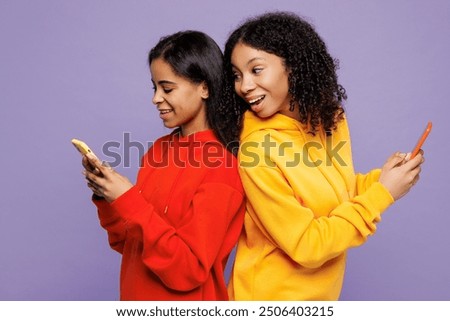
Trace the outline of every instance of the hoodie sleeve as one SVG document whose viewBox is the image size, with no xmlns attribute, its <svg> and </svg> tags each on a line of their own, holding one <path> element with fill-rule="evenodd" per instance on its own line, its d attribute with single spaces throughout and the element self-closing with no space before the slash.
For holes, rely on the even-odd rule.
<svg viewBox="0 0 450 321">
<path fill-rule="evenodd" d="M 109 243 L 112 249 L 122 254 L 127 236 L 127 229 L 125 221 L 122 217 L 114 208 L 112 205 L 102 198 L 95 198 L 93 195 L 92 201 L 97 208 L 100 225 L 107 231 Z M 158 139 L 149 150 L 142 158 L 140 162 L 140 166 L 143 167 L 144 163 L 149 155 L 155 157 L 154 163 L 161 162 L 162 152 L 161 146 L 165 140 L 166 141 L 169 136 L 165 136 Z"/>
<path fill-rule="evenodd" d="M 356 195 L 359 195 L 365 192 L 373 183 L 378 182 L 381 173 L 381 169 L 375 169 L 366 174 L 362 174 L 358 173 L 356 176 L 356 187 L 355 192 L 356 190 Z"/>
<path fill-rule="evenodd" d="M 106 200 L 100 199 L 93 199 L 94 204 L 97 206 L 100 225 L 107 231 L 109 243 L 112 249 L 122 254 L 126 236 L 126 227 L 123 220 L 114 210 Z"/>
<path fill-rule="evenodd" d="M 283 250 L 292 260 L 306 267 L 315 268 L 336 257 L 351 247 L 355 247 L 365 242 L 368 236 L 374 233 L 376 228 L 375 223 L 380 220 L 380 215 L 393 201 L 392 197 L 382 184 L 375 181 L 376 172 L 358 182 L 361 193 L 355 197 L 338 205 L 328 216 L 317 217 L 309 208 L 302 206 L 295 196 L 292 189 L 279 169 L 275 167 L 259 166 L 240 167 L 241 178 L 248 200 L 249 213 L 257 228 L 276 246 Z"/>
<path fill-rule="evenodd" d="M 183 215 L 184 220 L 179 226 L 175 227 L 155 212 L 153 206 L 141 195 L 136 187 L 132 188 L 110 205 L 122 219 L 129 236 L 142 241 L 143 245 L 142 259 L 145 265 L 157 275 L 167 287 L 180 291 L 189 291 L 203 284 L 208 277 L 211 269 L 226 238 L 233 238 L 236 242 L 241 229 L 230 230 L 230 226 L 239 226 L 231 223 L 239 215 L 243 217 L 243 194 L 229 185 L 221 183 L 205 183 L 198 187 L 190 206 Z"/>
</svg>

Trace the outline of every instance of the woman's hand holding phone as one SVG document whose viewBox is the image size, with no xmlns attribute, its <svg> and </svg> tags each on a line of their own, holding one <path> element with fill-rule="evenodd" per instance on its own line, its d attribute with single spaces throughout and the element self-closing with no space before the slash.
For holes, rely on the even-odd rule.
<svg viewBox="0 0 450 321">
<path fill-rule="evenodd" d="M 134 185 L 126 177 L 119 174 L 112 168 L 101 163 L 99 159 L 89 154 L 84 156 L 89 165 L 93 168 L 96 168 L 99 172 L 98 174 L 87 170 L 83 173 L 88 181 L 88 187 L 92 190 L 94 194 L 103 198 L 110 203 L 115 200 L 130 189 Z"/>
<path fill-rule="evenodd" d="M 420 177 L 421 165 L 424 161 L 423 153 L 422 147 L 432 128 L 432 123 L 428 122 L 427 126 L 410 154 L 395 153 L 387 160 L 382 169 L 379 180 L 389 191 L 395 200 L 399 199 L 409 192 L 412 186 L 416 184 Z"/>
<path fill-rule="evenodd" d="M 416 184 L 420 177 L 419 175 L 421 170 L 420 166 L 424 160 L 422 150 L 416 157 L 406 162 L 405 161 L 405 154 L 399 153 L 393 154 L 386 162 L 382 168 L 379 180 L 391 194 L 395 201 L 399 199 L 409 192 L 412 186 Z"/>
<path fill-rule="evenodd" d="M 73 139 L 72 143 L 81 154 L 83 156 L 82 161 L 82 165 L 84 168 L 83 174 L 88 182 L 88 186 L 96 196 L 105 198 L 105 201 L 112 202 L 131 188 L 134 185 L 125 177 L 116 172 L 108 163 L 100 161 L 98 157 L 93 153 L 86 143 L 77 139 Z"/>
</svg>

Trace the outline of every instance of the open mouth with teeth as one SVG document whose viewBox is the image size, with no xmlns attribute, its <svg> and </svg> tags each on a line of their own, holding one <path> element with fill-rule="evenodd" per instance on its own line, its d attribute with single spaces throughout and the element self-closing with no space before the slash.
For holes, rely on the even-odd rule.
<svg viewBox="0 0 450 321">
<path fill-rule="evenodd" d="M 261 96 L 256 98 L 249 101 L 247 102 L 251 105 L 256 105 L 260 103 L 265 97 L 265 95 L 263 95 Z"/>
<path fill-rule="evenodd" d="M 166 114 L 171 112 L 174 110 L 164 109 L 166 110 L 161 110 L 159 111 L 161 115 L 162 114 Z"/>
</svg>

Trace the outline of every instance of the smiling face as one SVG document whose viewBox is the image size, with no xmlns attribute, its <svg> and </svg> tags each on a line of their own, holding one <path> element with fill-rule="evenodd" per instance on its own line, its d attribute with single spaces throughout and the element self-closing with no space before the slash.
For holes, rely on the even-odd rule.
<svg viewBox="0 0 450 321">
<path fill-rule="evenodd" d="M 168 63 L 163 58 L 157 58 L 152 61 L 150 67 L 154 89 L 154 95 L 152 101 L 157 107 L 164 125 L 169 128 L 181 127 L 181 135 L 186 136 L 196 132 L 208 129 L 206 114 L 206 105 L 205 101 L 208 97 L 208 91 L 207 87 L 204 83 L 196 84 L 183 77 L 176 74 Z"/>
<path fill-rule="evenodd" d="M 235 79 L 235 90 L 237 94 L 249 104 L 253 112 L 262 118 L 270 117 L 276 113 L 280 113 L 298 120 L 299 118 L 298 106 L 295 106 L 294 111 L 289 111 L 291 97 L 288 91 L 289 87 L 288 76 L 288 72 L 281 58 L 273 54 L 268 53 L 262 50 L 258 50 L 242 43 L 238 43 L 234 48 L 231 55 L 231 62 Z"/>
</svg>

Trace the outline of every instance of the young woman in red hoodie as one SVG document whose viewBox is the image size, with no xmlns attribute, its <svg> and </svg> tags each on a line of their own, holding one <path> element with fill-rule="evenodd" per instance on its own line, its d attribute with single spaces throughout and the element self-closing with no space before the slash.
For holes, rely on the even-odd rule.
<svg viewBox="0 0 450 321">
<path fill-rule="evenodd" d="M 154 90 L 153 101 L 166 128 L 176 128 L 172 133 L 157 140 L 145 155 L 135 185 L 111 168 L 88 156 L 83 157 L 84 172 L 89 187 L 94 193 L 93 200 L 98 209 L 100 224 L 106 229 L 111 247 L 123 255 L 120 280 L 120 300 L 228 300 L 224 276 L 224 269 L 229 255 L 238 239 L 243 222 L 244 208 L 244 193 L 238 173 L 236 157 L 231 153 L 236 148 L 238 132 L 236 124 L 239 113 L 230 111 L 222 98 L 222 54 L 220 49 L 210 37 L 198 31 L 184 31 L 164 38 L 149 52 L 149 62 Z"/>
</svg>

